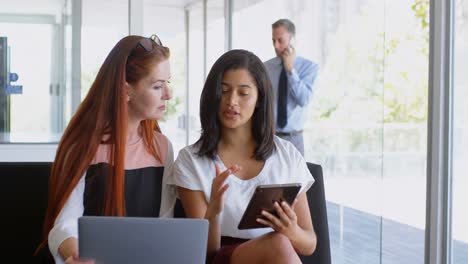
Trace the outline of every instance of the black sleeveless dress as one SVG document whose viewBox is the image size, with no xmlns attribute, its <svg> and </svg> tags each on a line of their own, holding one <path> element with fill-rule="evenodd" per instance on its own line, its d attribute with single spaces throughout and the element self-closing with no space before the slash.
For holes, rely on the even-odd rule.
<svg viewBox="0 0 468 264">
<path fill-rule="evenodd" d="M 125 170 L 125 195 L 126 215 L 136 217 L 158 217 L 161 204 L 162 183 L 164 167 L 145 167 L 143 168 Z M 109 163 L 98 163 L 90 166 L 87 171 L 85 181 L 85 187 L 83 201 L 84 207 L 84 211 L 83 215 L 94 216 L 98 216 L 103 215 L 106 190 L 108 181 L 107 182 Z"/>
</svg>

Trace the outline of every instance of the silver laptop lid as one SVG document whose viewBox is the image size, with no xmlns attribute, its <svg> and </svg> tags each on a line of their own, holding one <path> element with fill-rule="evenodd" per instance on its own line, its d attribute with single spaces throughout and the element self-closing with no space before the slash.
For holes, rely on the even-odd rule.
<svg viewBox="0 0 468 264">
<path fill-rule="evenodd" d="M 115 264 L 126 263 L 205 263 L 208 233 L 208 221 L 203 219 L 175 219 L 155 218 L 121 217 L 83 216 L 78 219 L 79 243 L 79 257 L 93 259 L 98 263 L 106 264 L 109 263 Z"/>
</svg>

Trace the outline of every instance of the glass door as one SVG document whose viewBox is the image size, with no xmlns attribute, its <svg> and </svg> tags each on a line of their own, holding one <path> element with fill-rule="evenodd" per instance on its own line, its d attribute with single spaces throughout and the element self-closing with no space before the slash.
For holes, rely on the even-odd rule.
<svg viewBox="0 0 468 264">
<path fill-rule="evenodd" d="M 54 25 L 46 23 L 0 23 L 0 31 L 7 40 L 9 53 L 8 53 L 9 69 L 10 73 L 16 73 L 18 77 L 16 82 L 11 82 L 11 85 L 22 86 L 22 89 L 11 90 L 9 94 L 4 94 L 9 102 L 9 104 L 1 110 L 7 113 L 8 126 L 5 126 L 2 132 L 4 142 L 47 142 L 54 141 L 52 126 L 52 115 L 57 115 L 57 112 L 53 112 L 51 107 L 52 99 L 51 91 L 52 83 L 52 63 L 51 58 L 58 55 L 51 55 L 58 50 L 52 49 L 53 43 Z"/>
<path fill-rule="evenodd" d="M 468 103 L 468 77 L 465 72 L 468 67 L 468 0 L 456 0 L 454 10 L 456 15 L 454 21 L 454 58 L 453 117 L 452 121 L 453 137 L 452 176 L 452 240 L 451 244 L 452 248 L 452 264 L 461 264 L 468 263 L 468 212 L 465 205 L 468 198 L 468 194 L 467 190 L 468 186 L 468 167 L 467 163 L 468 157 L 468 152 L 466 146 L 468 146 Z"/>
<path fill-rule="evenodd" d="M 0 138 L 0 143 L 56 143 L 59 139 L 65 126 L 66 114 L 66 71 L 70 70 L 67 64 L 66 47 L 67 36 L 66 31 L 71 20 L 71 0 L 47 0 L 37 4 L 26 5 L 16 2 L 0 3 L 0 34 L 1 44 L 6 47 L 0 53 L 1 57 L 2 81 L 6 85 L 0 85 L 0 109 L 1 113 Z"/>
</svg>

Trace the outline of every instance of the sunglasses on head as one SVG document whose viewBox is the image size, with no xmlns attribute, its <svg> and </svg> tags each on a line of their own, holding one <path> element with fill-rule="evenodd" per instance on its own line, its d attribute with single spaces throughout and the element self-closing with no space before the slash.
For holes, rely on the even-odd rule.
<svg viewBox="0 0 468 264">
<path fill-rule="evenodd" d="M 151 52 L 154 48 L 154 44 L 156 44 L 158 46 L 162 46 L 162 42 L 161 41 L 157 35 L 153 34 L 148 38 L 144 38 L 139 41 L 136 47 L 136 48 L 140 46 L 146 50 L 146 52 Z"/>
</svg>

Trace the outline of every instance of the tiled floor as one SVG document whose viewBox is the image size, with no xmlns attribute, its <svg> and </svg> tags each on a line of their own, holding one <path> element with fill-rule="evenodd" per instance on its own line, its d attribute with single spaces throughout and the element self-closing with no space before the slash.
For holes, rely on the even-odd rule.
<svg viewBox="0 0 468 264">
<path fill-rule="evenodd" d="M 334 203 L 327 202 L 328 217 L 332 258 L 332 264 L 424 264 L 424 230 L 412 227 L 408 225 L 385 219 L 360 211 L 346 207 L 342 208 L 342 216 L 343 230 L 340 230 L 340 206 Z M 452 244 L 454 249 L 453 256 L 453 264 L 468 264 L 468 244 L 456 241 Z"/>
</svg>

